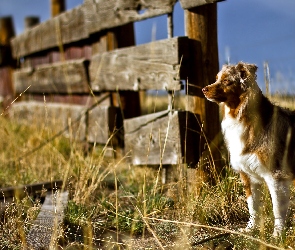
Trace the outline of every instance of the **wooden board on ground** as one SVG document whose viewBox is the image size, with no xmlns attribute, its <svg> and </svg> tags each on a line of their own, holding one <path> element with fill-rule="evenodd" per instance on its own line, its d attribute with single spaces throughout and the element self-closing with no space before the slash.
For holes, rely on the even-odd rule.
<svg viewBox="0 0 295 250">
<path fill-rule="evenodd" d="M 57 180 L 55 181 L 47 182 L 31 184 L 22 186 L 0 188 L 0 194 L 1 192 L 0 201 L 0 215 L 2 215 L 10 204 L 13 202 L 22 200 L 24 198 L 29 196 L 34 197 L 40 197 L 38 198 L 44 197 L 43 195 L 47 192 L 54 190 L 61 189 L 63 184 L 63 180 Z"/>
<path fill-rule="evenodd" d="M 186 79 L 185 69 L 190 60 L 190 40 L 186 37 L 177 37 L 175 38 L 161 40 L 142 45 L 119 49 L 112 51 L 94 55 L 91 60 L 89 71 L 90 76 L 91 86 L 94 91 L 101 91 L 106 90 L 110 91 L 123 90 L 134 90 L 132 91 L 157 89 L 166 90 L 178 90 L 181 88 L 180 79 Z"/>
<path fill-rule="evenodd" d="M 86 116 L 84 115 L 87 109 L 88 108 L 83 105 L 64 104 L 58 103 L 48 103 L 36 102 L 33 101 L 29 102 L 21 102 L 15 103 L 11 106 L 9 110 L 9 114 L 11 118 L 17 120 L 17 122 L 29 125 L 35 124 L 39 127 L 49 128 L 53 130 L 53 132 L 58 132 L 68 127 L 69 129 L 65 131 L 65 135 L 71 137 L 75 138 L 80 141 L 84 141 L 86 138 Z"/>
<path fill-rule="evenodd" d="M 46 195 L 45 200 L 37 217 L 33 222 L 31 222 L 32 225 L 28 234 L 26 238 L 28 247 L 31 249 L 56 249 L 58 236 L 61 235 L 62 225 L 64 217 L 64 213 L 67 206 L 68 200 L 68 192 L 54 191 L 56 192 L 50 192 Z"/>
<path fill-rule="evenodd" d="M 115 107 L 101 106 L 96 106 L 93 110 L 89 111 L 88 118 L 88 132 L 87 141 L 92 143 L 105 144 L 110 143 L 114 146 L 122 146 L 122 128 L 123 124 L 122 117 L 120 109 Z M 111 136 L 113 140 L 109 141 L 109 139 Z"/>
<path fill-rule="evenodd" d="M 88 72 L 88 61 L 83 59 L 77 60 L 72 60 L 64 62 L 60 62 L 51 64 L 46 64 L 38 66 L 35 68 L 27 68 L 16 70 L 13 75 L 14 79 L 15 90 L 17 94 L 25 92 L 28 93 L 47 93 L 66 94 L 89 93 Z"/>
<path fill-rule="evenodd" d="M 131 154 L 131 161 L 133 165 L 167 165 L 185 163 L 194 168 L 199 159 L 199 150 L 200 128 L 198 121 L 199 117 L 192 113 L 184 111 L 162 111 L 157 113 L 151 114 L 144 116 L 124 120 L 125 140 L 125 150 Z"/>
<path fill-rule="evenodd" d="M 62 180 L 57 180 L 55 181 L 47 182 L 31 184 L 17 187 L 11 187 L 1 188 L 0 191 L 1 195 L 0 199 L 4 199 L 12 197 L 17 198 L 22 198 L 28 195 L 32 195 L 41 194 L 45 189 L 45 193 L 46 191 L 50 191 L 54 189 L 58 189 L 62 188 L 63 182 Z"/>
</svg>

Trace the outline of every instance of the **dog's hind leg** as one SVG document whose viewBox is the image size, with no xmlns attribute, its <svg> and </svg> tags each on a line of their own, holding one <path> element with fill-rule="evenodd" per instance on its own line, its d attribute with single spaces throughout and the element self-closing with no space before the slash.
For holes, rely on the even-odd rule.
<svg viewBox="0 0 295 250">
<path fill-rule="evenodd" d="M 265 180 L 269 189 L 272 201 L 274 218 L 274 228 L 273 235 L 275 236 L 279 236 L 281 235 L 285 225 L 285 222 L 290 199 L 290 187 L 291 181 L 289 180 L 276 178 L 272 176 L 265 179 Z"/>
<path fill-rule="evenodd" d="M 245 231 L 249 231 L 257 227 L 257 223 L 259 210 L 261 206 L 261 200 L 260 202 L 261 194 L 261 185 L 262 184 L 251 181 L 251 180 L 248 175 L 243 172 L 240 172 L 240 176 L 243 183 L 246 195 L 249 212 L 250 216 Z"/>
</svg>

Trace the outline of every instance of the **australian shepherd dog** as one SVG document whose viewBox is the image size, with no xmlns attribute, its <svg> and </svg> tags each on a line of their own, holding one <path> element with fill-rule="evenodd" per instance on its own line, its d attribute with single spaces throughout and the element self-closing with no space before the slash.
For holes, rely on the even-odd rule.
<svg viewBox="0 0 295 250">
<path fill-rule="evenodd" d="M 282 108 L 271 103 L 262 93 L 256 82 L 256 73 L 257 69 L 256 65 L 241 62 L 236 65 L 224 65 L 221 70 L 217 75 L 216 82 L 201 89 L 208 100 L 219 104 L 223 112 L 223 118 L 221 126 L 224 137 L 230 156 L 230 163 L 233 169 L 239 173 L 245 189 L 250 217 L 246 229 L 248 231 L 257 227 L 259 216 L 261 193 L 261 185 L 263 181 L 267 184 L 272 200 L 274 219 L 274 227 L 273 236 L 280 236 L 284 229 L 286 216 L 288 208 L 290 196 L 290 190 L 289 186 L 295 176 L 295 112 Z"/>
</svg>

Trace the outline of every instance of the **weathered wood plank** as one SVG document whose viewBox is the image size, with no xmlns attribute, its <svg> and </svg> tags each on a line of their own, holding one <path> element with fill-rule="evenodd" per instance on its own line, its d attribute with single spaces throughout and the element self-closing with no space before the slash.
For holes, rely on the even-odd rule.
<svg viewBox="0 0 295 250">
<path fill-rule="evenodd" d="M 64 94 L 85 93 L 89 93 L 88 72 L 88 61 L 82 59 L 78 60 L 72 60 L 64 62 L 60 62 L 51 64 L 46 64 L 38 66 L 35 68 L 26 68 L 14 71 L 14 79 L 15 89 L 16 93 L 22 93 L 29 87 L 26 93 L 55 93 Z"/>
<path fill-rule="evenodd" d="M 183 9 L 188 9 L 204 5 L 218 2 L 224 1 L 226 0 L 179 0 L 181 5 Z"/>
<path fill-rule="evenodd" d="M 88 37 L 88 33 L 85 27 L 85 23 L 84 12 L 81 7 L 78 7 L 63 13 L 36 26 L 13 38 L 11 41 L 13 56 L 14 58 L 18 58 L 34 53 L 51 48 L 57 47 L 61 45 L 66 44 L 84 39 Z"/>
<path fill-rule="evenodd" d="M 189 49 L 190 40 L 185 37 L 178 37 L 176 38 L 166 39 L 134 47 L 119 49 L 109 52 L 96 55 L 92 57 L 89 70 L 91 85 L 92 89 L 96 91 L 109 90 L 132 90 L 136 91 L 141 90 L 155 89 L 174 90 L 178 90 L 181 88 L 179 80 L 185 78 L 182 70 L 189 61 L 190 60 Z"/>
<path fill-rule="evenodd" d="M 165 14 L 172 13 L 173 7 L 177 0 L 147 0 L 143 1 L 133 0 L 88 0 L 82 5 L 59 15 L 31 29 L 27 30 L 11 40 L 12 50 L 14 58 L 19 58 L 25 56 L 44 50 L 60 46 L 88 38 L 92 34 L 108 29 L 124 25 L 125 24 Z M 186 9 L 210 3 L 218 2 L 223 0 L 180 0 L 182 7 Z"/>
<path fill-rule="evenodd" d="M 85 14 L 87 31 L 91 34 L 102 30 L 120 26 L 127 23 L 138 21 L 157 16 L 173 12 L 173 7 L 177 0 L 147 0 L 143 1 L 131 0 L 99 0 L 97 1 L 93 0 L 89 0 L 84 2 L 83 9 Z"/>
<path fill-rule="evenodd" d="M 98 106 L 92 110 L 88 114 L 88 132 L 87 141 L 93 143 L 103 144 L 107 144 L 108 141 L 112 134 L 112 146 L 122 146 L 122 138 L 120 138 L 121 134 L 123 123 L 120 109 L 115 107 L 102 106 Z M 119 129 L 121 130 L 120 132 L 117 132 Z M 113 135 L 114 132 L 114 137 Z"/>
<path fill-rule="evenodd" d="M 67 95 L 49 94 L 43 93 L 45 94 L 34 94 L 22 95 L 22 101 L 34 101 L 43 102 L 44 104 L 44 100 L 48 103 L 55 103 L 72 104 L 85 105 L 88 107 L 94 104 L 97 100 L 98 97 L 99 99 L 105 95 L 98 95 L 94 97 L 90 95 L 78 95 L 71 94 L 73 95 Z M 103 103 L 103 105 L 110 105 L 110 101 L 106 99 Z"/>
<path fill-rule="evenodd" d="M 198 117 L 191 113 L 182 111 L 175 111 L 171 112 L 167 111 L 163 111 L 157 113 L 130 119 L 124 120 L 125 140 L 125 151 L 131 153 L 131 162 L 135 165 L 166 165 L 184 163 L 194 167 L 198 161 L 199 155 L 199 146 L 200 128 L 197 121 Z"/>
<path fill-rule="evenodd" d="M 129 23 L 164 14 L 171 13 L 174 5 L 177 0 L 164 0 L 160 1 L 154 0 L 141 1 L 131 0 L 126 1 L 118 0 L 105 0 L 95 1 L 87 1 L 82 5 L 59 15 L 32 28 L 12 39 L 12 50 L 14 58 L 19 58 L 25 56 L 44 50 L 56 47 L 63 44 L 67 44 L 81 40 L 89 37 L 90 34 L 123 25 Z"/>
<path fill-rule="evenodd" d="M 68 200 L 68 192 L 66 191 L 63 192 L 58 191 L 51 193 L 50 192 L 46 195 L 45 200 L 37 217 L 33 222 L 31 222 L 32 225 L 28 234 L 26 238 L 28 247 L 31 249 L 55 249 L 58 243 L 57 241 L 58 237 L 62 232 L 62 225 L 64 217 L 64 213 L 67 206 Z"/>
<path fill-rule="evenodd" d="M 35 102 L 32 101 L 28 102 L 21 102 L 15 103 L 10 107 L 9 112 L 10 117 L 15 120 L 19 123 L 27 124 L 29 125 L 34 124 L 39 126 L 48 127 L 54 129 L 54 132 L 58 132 L 70 125 L 70 130 L 65 131 L 65 136 L 73 137 L 80 141 L 84 141 L 86 138 L 86 117 L 84 116 L 77 122 L 76 122 L 80 116 L 82 114 L 86 111 L 86 107 L 82 105 L 65 104 L 57 103 L 49 103 Z"/>
</svg>

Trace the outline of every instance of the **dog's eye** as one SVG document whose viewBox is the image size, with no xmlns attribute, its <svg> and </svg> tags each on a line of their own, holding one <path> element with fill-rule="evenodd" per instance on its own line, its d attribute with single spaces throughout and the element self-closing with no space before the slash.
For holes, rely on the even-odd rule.
<svg viewBox="0 0 295 250">
<path fill-rule="evenodd" d="M 230 86 L 235 83 L 233 81 L 225 80 L 223 81 L 224 85 L 229 86 Z"/>
</svg>

